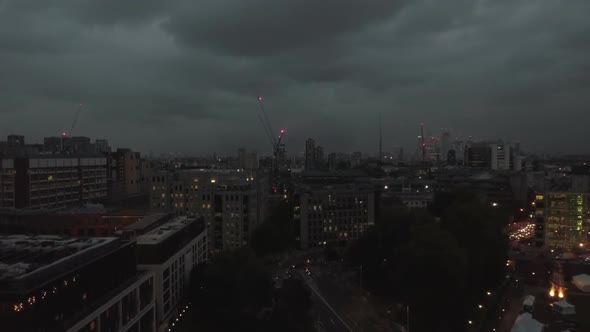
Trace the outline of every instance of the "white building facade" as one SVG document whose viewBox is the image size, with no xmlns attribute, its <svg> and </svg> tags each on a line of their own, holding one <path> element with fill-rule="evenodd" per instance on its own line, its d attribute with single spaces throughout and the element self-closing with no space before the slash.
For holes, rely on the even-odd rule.
<svg viewBox="0 0 590 332">
<path fill-rule="evenodd" d="M 154 272 L 156 307 L 156 316 L 159 323 L 159 331 L 167 331 L 171 324 L 170 320 L 174 315 L 185 296 L 184 291 L 187 287 L 191 271 L 197 265 L 206 261 L 208 257 L 208 249 L 207 232 L 201 219 L 185 217 L 179 217 L 137 238 L 138 254 L 138 268 Z"/>
</svg>

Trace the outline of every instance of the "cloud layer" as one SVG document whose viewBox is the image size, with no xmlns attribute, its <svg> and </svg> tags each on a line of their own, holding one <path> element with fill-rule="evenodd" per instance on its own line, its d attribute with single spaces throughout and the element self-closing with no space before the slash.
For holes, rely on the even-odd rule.
<svg viewBox="0 0 590 332">
<path fill-rule="evenodd" d="M 75 132 L 93 137 L 107 137 L 117 146 L 126 146 L 148 152 L 231 152 L 243 145 L 267 153 L 269 147 L 257 118 L 256 95 L 265 94 L 268 112 L 275 127 L 287 127 L 286 147 L 291 154 L 303 151 L 305 138 L 314 137 L 330 151 L 376 150 L 378 114 L 383 113 L 385 149 L 403 146 L 412 152 L 420 121 L 433 135 L 448 127 L 454 135 L 521 141 L 524 147 L 534 151 L 590 152 L 586 144 L 590 136 L 585 127 L 590 121 L 590 22 L 586 15 L 590 10 L 589 1 L 515 0 L 400 0 L 335 1 L 243 0 L 170 1 L 58 0 L 49 2 L 29 0 L 0 0 L 0 134 L 21 133 L 35 141 L 68 128 L 78 103 L 86 104 Z"/>
</svg>

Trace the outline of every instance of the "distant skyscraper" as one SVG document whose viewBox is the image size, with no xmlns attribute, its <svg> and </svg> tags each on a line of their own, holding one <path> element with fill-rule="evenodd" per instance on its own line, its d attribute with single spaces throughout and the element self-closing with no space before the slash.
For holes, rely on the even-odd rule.
<svg viewBox="0 0 590 332">
<path fill-rule="evenodd" d="M 497 170 L 511 170 L 511 147 L 509 143 L 499 142 L 501 143 L 494 143 L 490 144 L 491 160 L 491 168 Z"/>
<path fill-rule="evenodd" d="M 324 168 L 325 160 L 324 150 L 322 146 L 316 146 L 315 151 L 315 157 L 314 155 L 315 163 L 315 168 L 318 169 L 322 169 Z"/>
<path fill-rule="evenodd" d="M 257 169 L 259 165 L 258 158 L 258 156 L 256 152 L 248 152 L 245 148 L 241 148 L 238 150 L 238 154 L 239 168 L 242 169 Z"/>
<path fill-rule="evenodd" d="M 337 157 L 336 153 L 330 153 L 328 156 L 328 162 L 329 170 L 332 171 L 336 169 L 337 163 Z"/>
<path fill-rule="evenodd" d="M 315 168 L 315 159 L 316 151 L 315 142 L 313 139 L 309 138 L 306 142 L 305 157 L 305 170 L 311 170 Z"/>
<path fill-rule="evenodd" d="M 456 165 L 457 161 L 456 160 L 456 154 L 455 150 L 451 149 L 447 152 L 447 165 L 452 166 Z"/>
<path fill-rule="evenodd" d="M 111 148 L 109 145 L 108 140 L 104 139 L 96 139 L 94 144 L 95 150 L 98 153 L 109 153 L 111 152 Z"/>
<path fill-rule="evenodd" d="M 514 149 L 513 147 L 514 153 L 515 157 L 516 156 L 520 155 L 522 151 L 521 150 L 521 143 L 519 142 L 515 142 L 514 145 Z"/>
<path fill-rule="evenodd" d="M 449 131 L 444 129 L 441 138 L 441 150 L 441 154 L 442 158 L 446 158 L 448 155 L 449 150 L 451 150 L 451 136 Z"/>
<path fill-rule="evenodd" d="M 353 152 L 351 159 L 351 165 L 352 167 L 356 167 L 360 165 L 362 161 L 362 153 L 360 152 Z"/>
</svg>

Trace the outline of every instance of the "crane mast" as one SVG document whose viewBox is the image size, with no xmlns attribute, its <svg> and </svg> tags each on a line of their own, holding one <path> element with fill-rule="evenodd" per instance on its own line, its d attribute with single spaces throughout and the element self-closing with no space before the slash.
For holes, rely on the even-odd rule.
<svg viewBox="0 0 590 332">
<path fill-rule="evenodd" d="M 286 132 L 285 129 L 281 129 L 278 136 L 273 135 L 274 131 L 271 124 L 268 116 L 265 110 L 263 103 L 263 96 L 257 96 L 260 112 L 258 118 L 272 147 L 273 156 L 272 161 L 272 171 L 273 183 L 278 176 L 279 172 L 279 159 L 283 157 L 284 151 L 284 143 L 281 142 Z"/>
<path fill-rule="evenodd" d="M 63 154 L 65 148 L 64 145 L 64 139 L 68 136 L 72 137 L 73 132 L 75 128 L 79 118 L 79 116 L 83 108 L 83 104 L 81 103 L 80 103 L 74 114 L 74 115 L 70 129 L 68 132 L 64 131 L 61 136 L 61 145 L 60 149 Z"/>
<path fill-rule="evenodd" d="M 420 125 L 421 135 L 421 139 L 422 157 L 422 162 L 425 163 L 426 161 L 426 146 L 424 134 L 424 125 L 422 122 Z"/>
</svg>

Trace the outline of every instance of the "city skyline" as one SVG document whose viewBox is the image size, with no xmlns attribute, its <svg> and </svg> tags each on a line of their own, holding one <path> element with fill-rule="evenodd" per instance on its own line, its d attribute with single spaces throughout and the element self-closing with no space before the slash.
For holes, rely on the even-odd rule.
<svg viewBox="0 0 590 332">
<path fill-rule="evenodd" d="M 590 138 L 583 125 L 588 122 L 589 82 L 586 60 L 590 54 L 585 29 L 589 24 L 584 14 L 590 7 L 586 2 L 516 1 L 389 2 L 374 0 L 359 3 L 354 1 L 294 2 L 284 3 L 262 0 L 246 5 L 237 1 L 212 1 L 197 5 L 187 1 L 111 3 L 90 0 L 81 4 L 65 1 L 42 4 L 32 1 L 3 1 L 0 5 L 0 78 L 0 131 L 6 134 L 23 134 L 31 142 L 41 142 L 44 136 L 55 136 L 69 129 L 79 103 L 84 105 L 74 135 L 108 138 L 114 146 L 126 146 L 147 153 L 171 152 L 201 154 L 214 152 L 231 153 L 244 146 L 270 155 L 270 148 L 257 118 L 257 95 L 263 95 L 274 129 L 287 128 L 285 140 L 288 155 L 304 151 L 306 139 L 312 137 L 329 151 L 378 151 L 378 114 L 382 113 L 384 152 L 400 146 L 412 154 L 421 121 L 425 123 L 427 133 L 438 134 L 441 128 L 449 128 L 453 136 L 520 141 L 527 152 L 588 153 L 577 143 Z M 322 18 L 330 14 L 331 22 Z"/>
</svg>

